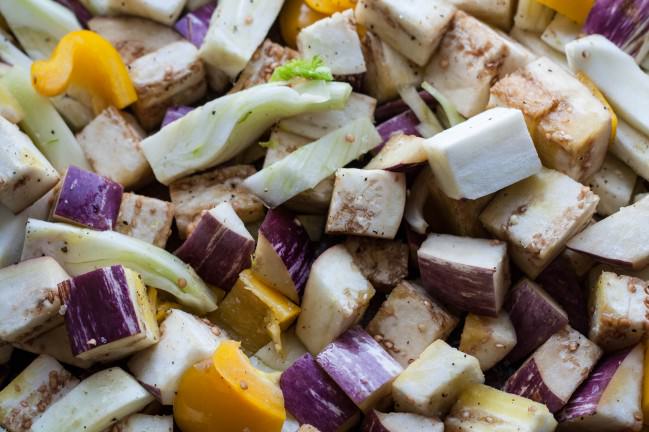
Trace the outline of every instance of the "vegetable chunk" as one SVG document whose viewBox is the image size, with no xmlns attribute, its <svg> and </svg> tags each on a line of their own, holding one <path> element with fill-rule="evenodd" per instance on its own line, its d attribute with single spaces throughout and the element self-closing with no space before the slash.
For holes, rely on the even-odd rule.
<svg viewBox="0 0 649 432">
<path fill-rule="evenodd" d="M 459 350 L 477 358 L 483 371 L 487 370 L 494 366 L 508 354 L 513 349 L 517 342 L 517 338 L 515 329 L 507 313 L 502 310 L 497 317 L 480 316 L 471 313 L 466 316 L 460 342 Z"/>
<path fill-rule="evenodd" d="M 171 234 L 171 226 L 173 222 L 174 206 L 172 203 L 154 198 L 127 192 L 123 194 L 115 230 L 120 233 L 145 241 L 159 247 L 164 248 L 168 239 Z"/>
</svg>

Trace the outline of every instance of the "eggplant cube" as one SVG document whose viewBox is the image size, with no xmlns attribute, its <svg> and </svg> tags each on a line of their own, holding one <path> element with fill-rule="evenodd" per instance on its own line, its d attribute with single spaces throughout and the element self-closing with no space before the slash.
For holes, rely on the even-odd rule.
<svg viewBox="0 0 649 432">
<path fill-rule="evenodd" d="M 159 247 L 164 248 L 168 239 L 171 234 L 171 226 L 173 222 L 174 206 L 169 202 L 150 197 L 127 192 L 123 194 L 115 230 L 123 234 L 131 236 L 155 245 Z"/>
<path fill-rule="evenodd" d="M 359 23 L 373 32 L 403 55 L 418 65 L 423 66 L 427 63 L 448 27 L 456 10 L 453 6 L 442 1 L 436 0 L 415 0 L 406 2 L 398 0 L 361 0 L 356 4 L 355 14 Z"/>
<path fill-rule="evenodd" d="M 509 251 L 513 260 L 529 277 L 534 278 L 560 254 L 569 240 L 589 223 L 599 201 L 589 188 L 584 186 L 565 175 L 553 170 L 543 169 L 540 173 L 511 186 L 498 193 L 481 215 L 480 219 L 487 230 L 496 237 L 509 243 Z"/>
<path fill-rule="evenodd" d="M 72 390 L 80 382 L 50 356 L 39 356 L 0 392 L 0 425 L 4 427 L 10 432 L 31 432 L 31 426 L 43 413 L 47 409 Z"/>
<path fill-rule="evenodd" d="M 251 256 L 255 247 L 254 240 L 239 217 L 238 217 L 230 203 L 224 202 L 203 214 L 196 227 L 175 254 L 184 261 L 190 264 L 206 282 L 226 291 L 230 290 L 236 281 L 240 272 L 249 267 L 251 263 Z"/>
<path fill-rule="evenodd" d="M 435 135 L 423 144 L 428 155 L 428 159 L 439 186 L 446 195 L 454 199 L 476 199 L 489 195 L 541 171 L 541 163 L 527 128 L 523 115 L 519 110 L 498 108 L 485 111 L 447 130 Z"/>
<path fill-rule="evenodd" d="M 98 175 L 70 165 L 67 170 L 62 182 L 52 213 L 52 218 L 58 221 L 71 223 L 97 230 L 112 230 L 116 223 L 123 193 L 123 187 L 109 178 Z"/>
<path fill-rule="evenodd" d="M 404 368 L 416 360 L 423 351 L 433 342 L 438 339 L 445 339 L 458 324 L 458 319 L 435 300 L 429 296 L 425 289 L 413 282 L 401 281 L 392 291 L 368 325 L 367 330 Z"/>
<path fill-rule="evenodd" d="M 264 207 L 261 201 L 240 184 L 248 177 L 256 173 L 255 167 L 248 165 L 236 165 L 217 169 L 201 174 L 195 175 L 176 181 L 170 185 L 171 200 L 175 205 L 175 213 L 176 221 L 181 237 L 185 238 L 190 234 L 193 227 L 200 219 L 203 210 L 208 210 L 223 202 L 230 202 L 241 220 L 246 223 L 258 221 L 264 217 Z"/>
<path fill-rule="evenodd" d="M 223 340 L 227 340 L 227 334 L 217 327 L 186 312 L 172 308 L 160 326 L 161 337 L 158 343 L 134 355 L 128 362 L 128 367 L 138 381 L 156 396 L 163 405 L 172 405 L 181 378 L 186 369 L 195 364 L 210 357 Z"/>
<path fill-rule="evenodd" d="M 479 316 L 471 313 L 466 316 L 459 347 L 460 351 L 470 354 L 478 359 L 482 370 L 487 370 L 494 366 L 500 361 L 513 349 L 517 342 L 516 332 L 513 325 L 506 312 L 502 311 L 495 317 Z"/>
<path fill-rule="evenodd" d="M 130 0 L 126 1 L 120 0 L 108 0 L 103 1 L 111 12 L 119 14 L 133 15 L 153 20 L 165 25 L 171 25 L 177 20 L 185 5 L 186 0 L 168 0 L 162 1 L 140 0 Z"/>
<path fill-rule="evenodd" d="M 115 424 L 112 429 L 104 432 L 173 432 L 173 417 L 169 415 L 167 416 L 160 416 L 141 414 L 134 414 Z"/>
<path fill-rule="evenodd" d="M 590 323 L 589 338 L 606 350 L 613 351 L 632 346 L 638 343 L 646 332 L 649 313 L 649 283 L 641 279 L 605 271 L 597 278 L 592 289 L 590 297 Z"/>
<path fill-rule="evenodd" d="M 357 407 L 349 398 L 325 372 L 318 364 L 311 354 L 307 353 L 301 357 L 290 367 L 282 373 L 279 384 L 284 396 L 286 410 L 302 424 L 309 424 L 315 426 L 322 432 L 342 432 L 350 430 L 359 420 L 359 412 Z"/>
<path fill-rule="evenodd" d="M 636 183 L 637 177 L 633 170 L 614 156 L 607 155 L 600 170 L 591 177 L 588 183 L 593 192 L 599 196 L 600 200 L 597 209 L 597 213 L 603 216 L 609 216 L 619 211 L 621 207 L 627 206 L 630 203 Z"/>
<path fill-rule="evenodd" d="M 442 340 L 436 340 L 413 363 L 409 365 L 393 383 L 393 397 L 397 411 L 409 412 L 432 417 L 445 415 L 449 410 L 464 389 L 472 384 L 484 382 L 484 377 L 477 359 L 450 346 Z"/>
<path fill-rule="evenodd" d="M 137 187 L 152 179 L 152 173 L 150 167 L 139 147 L 141 141 L 144 137 L 144 132 L 128 114 L 123 113 L 111 106 L 103 111 L 88 124 L 77 136 L 77 140 L 94 171 L 98 174 L 109 178 L 127 188 Z"/>
<path fill-rule="evenodd" d="M 348 330 L 327 346 L 316 357 L 317 362 L 361 410 L 365 412 L 384 401 L 390 395 L 392 382 L 404 369 L 366 332 L 362 328 L 355 326 Z"/>
<path fill-rule="evenodd" d="M 355 263 L 374 288 L 380 291 L 389 292 L 408 275 L 408 260 L 409 250 L 407 245 L 397 240 L 389 240 L 349 236 L 344 244 L 348 251 L 353 257 Z"/>
<path fill-rule="evenodd" d="M 373 410 L 365 417 L 363 425 L 363 432 L 444 432 L 444 424 L 440 421 L 436 419 L 409 413 L 399 413 L 395 412 L 389 413 L 383 413 Z"/>
<path fill-rule="evenodd" d="M 236 82 L 230 92 L 240 91 L 269 81 L 275 69 L 275 68 L 299 57 L 299 53 L 292 49 L 273 42 L 269 39 L 266 39 L 253 55 L 251 59 L 238 77 Z"/>
<path fill-rule="evenodd" d="M 395 173 L 382 170 L 368 170 L 348 168 L 341 168 L 335 173 L 336 178 L 325 231 L 330 234 L 347 234 L 390 239 L 395 237 L 401 222 L 405 206 L 406 194 L 405 175 L 401 173 Z"/>
<path fill-rule="evenodd" d="M 453 4 L 459 9 L 489 24 L 504 30 L 509 30 L 512 25 L 514 16 L 514 10 L 516 6 L 516 2 L 512 0 L 449 0 Z"/>
<path fill-rule="evenodd" d="M 73 354 L 65 323 L 62 324 L 34 338 L 27 341 L 13 344 L 18 348 L 24 351 L 40 355 L 46 355 L 54 358 L 59 362 L 83 369 L 88 369 L 93 365 L 93 361 L 79 359 Z"/>
<path fill-rule="evenodd" d="M 3 144 L 0 148 L 0 203 L 8 208 L 14 213 L 18 213 L 36 201 L 55 185 L 59 179 L 59 174 L 35 146 L 27 135 L 21 132 L 18 127 L 4 118 L 0 116 L 0 139 Z"/>
<path fill-rule="evenodd" d="M 159 339 L 159 331 L 153 308 L 149 302 L 144 284 L 138 274 L 121 266 L 113 266 L 96 270 L 70 279 L 59 284 L 59 294 L 64 304 L 65 318 L 72 349 L 75 355 L 85 360 L 107 361 L 122 358 L 156 343 Z"/>
<path fill-rule="evenodd" d="M 430 234 L 418 250 L 418 260 L 424 287 L 434 296 L 446 303 L 462 310 L 495 317 L 501 309 L 509 284 L 509 268 L 506 245 L 499 241 L 461 237 L 442 234 Z"/>
<path fill-rule="evenodd" d="M 0 269 L 0 295 L 3 300 L 0 304 L 0 340 L 12 342 L 21 342 L 32 338 L 53 328 L 62 323 L 62 317 L 58 314 L 61 303 L 58 293 L 57 285 L 70 278 L 59 264 L 51 257 L 42 257 L 24 261 L 18 264 Z"/>
</svg>

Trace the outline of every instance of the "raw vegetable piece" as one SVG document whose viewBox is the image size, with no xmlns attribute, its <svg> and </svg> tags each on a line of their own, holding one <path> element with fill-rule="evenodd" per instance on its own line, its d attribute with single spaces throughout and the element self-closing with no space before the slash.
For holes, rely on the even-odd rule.
<svg viewBox="0 0 649 432">
<path fill-rule="evenodd" d="M 0 84 L 0 116 L 4 117 L 7 120 L 15 124 L 19 123 L 23 119 L 25 115 L 24 111 L 16 99 L 11 93 L 7 86 L 1 83 Z"/>
<path fill-rule="evenodd" d="M 295 333 L 295 328 L 292 327 L 281 334 L 281 352 L 275 348 L 275 344 L 271 341 L 255 353 L 254 357 L 259 359 L 266 365 L 276 370 L 283 371 L 289 368 L 299 358 L 303 356 L 307 351 L 303 344 L 297 337 Z"/>
<path fill-rule="evenodd" d="M 3 389 L 0 393 L 0 425 L 6 428 L 11 432 L 28 432 L 32 430 L 31 426 L 46 410 L 71 391 L 79 382 L 52 357 L 43 355 L 38 357 Z"/>
<path fill-rule="evenodd" d="M 353 262 L 353 258 L 343 245 L 335 245 L 324 252 L 313 262 L 301 304 L 302 311 L 297 321 L 296 333 L 298 337 L 312 354 L 316 354 L 350 327 L 359 322 L 375 293 L 374 289 Z"/>
<path fill-rule="evenodd" d="M 367 414 L 363 423 L 363 432 L 444 432 L 444 424 L 439 420 L 409 413 L 383 413 L 373 410 Z"/>
<path fill-rule="evenodd" d="M 553 416 L 544 405 L 519 396 L 506 393 L 485 385 L 477 384 L 469 387 L 462 393 L 445 421 L 445 432 L 491 432 L 499 428 L 503 430 L 513 430 L 521 432 L 550 432 L 555 431 L 557 423 Z"/>
<path fill-rule="evenodd" d="M 137 239 L 116 232 L 87 230 L 65 224 L 45 222 L 30 218 L 27 223 L 22 259 L 44 256 L 51 256 L 72 276 L 77 276 L 105 266 L 121 264 L 140 274 L 145 284 L 168 292 L 178 298 L 180 302 L 200 312 L 209 312 L 216 308 L 215 294 L 205 285 L 191 268 L 179 259 L 164 250 Z"/>
<path fill-rule="evenodd" d="M 536 0 L 519 0 L 514 18 L 514 26 L 520 30 L 538 33 L 543 31 L 551 21 L 554 15 L 554 11 Z"/>
<path fill-rule="evenodd" d="M 366 28 L 370 28 L 374 33 L 400 53 L 418 65 L 423 66 L 427 63 L 451 22 L 456 9 L 452 5 L 436 0 L 420 0 L 405 2 L 394 0 L 361 0 L 356 4 L 355 13 L 358 23 Z"/>
<path fill-rule="evenodd" d="M 253 55 L 258 46 L 262 43 L 271 26 L 277 17 L 283 4 L 283 0 L 253 0 L 242 4 L 237 0 L 223 0 L 218 2 L 217 8 L 210 23 L 209 29 L 201 47 L 201 57 L 208 68 L 212 67 L 223 71 L 233 80 L 244 68 Z"/>
<path fill-rule="evenodd" d="M 252 165 L 235 165 L 216 169 L 208 172 L 184 178 L 171 184 L 169 188 L 172 203 L 175 205 L 175 218 L 182 239 L 188 237 L 201 218 L 203 210 L 209 210 L 223 202 L 229 202 L 242 220 L 247 223 L 259 220 L 264 216 L 264 208 L 262 203 L 242 186 L 243 180 L 257 172 Z"/>
<path fill-rule="evenodd" d="M 134 355 L 128 362 L 128 368 L 139 382 L 155 395 L 163 405 L 172 405 L 176 394 L 181 377 L 187 368 L 196 363 L 209 358 L 220 344 L 228 338 L 224 331 L 205 320 L 178 309 L 170 309 L 166 317 L 160 326 L 160 339 L 158 343 Z"/>
<path fill-rule="evenodd" d="M 313 246 L 307 232 L 294 214 L 286 210 L 270 209 L 258 231 L 258 237 L 252 269 L 256 276 L 294 302 L 299 304 L 306 284 L 315 253 Z"/>
<path fill-rule="evenodd" d="M 47 331 L 62 323 L 62 317 L 58 314 L 61 303 L 58 293 L 57 284 L 68 279 L 68 275 L 55 260 L 49 257 L 42 257 L 24 261 L 14 265 L 0 269 L 0 295 L 4 299 L 0 305 L 0 339 L 9 342 L 23 342 Z"/>
<path fill-rule="evenodd" d="M 382 169 L 390 171 L 406 171 L 411 168 L 419 166 L 427 162 L 427 155 L 424 148 L 425 139 L 411 135 L 406 135 L 402 133 L 396 133 L 388 138 L 388 139 L 376 155 L 365 167 L 365 169 Z"/>
<path fill-rule="evenodd" d="M 623 121 L 619 121 L 616 134 L 615 139 L 610 148 L 610 152 L 630 167 L 639 175 L 645 179 L 649 179 L 649 137 L 640 133 Z"/>
<path fill-rule="evenodd" d="M 274 208 L 300 193 L 315 186 L 338 169 L 380 144 L 381 138 L 370 120 L 365 117 L 351 122 L 341 128 L 330 133 L 316 141 L 300 148 L 286 157 L 245 180 L 243 184 L 269 206 Z"/>
<path fill-rule="evenodd" d="M 280 32 L 283 39 L 291 48 L 296 48 L 296 44 L 297 36 L 302 29 L 321 19 L 326 18 L 327 15 L 319 13 L 313 9 L 303 0 L 287 0 L 278 19 Z"/>
<path fill-rule="evenodd" d="M 570 72 L 567 63 L 565 55 L 556 51 L 541 40 L 538 34 L 530 31 L 525 31 L 515 26 L 510 33 L 511 37 L 533 53 L 534 57 L 546 57 L 565 71 Z M 536 0 L 528 0 L 538 4 Z"/>
<path fill-rule="evenodd" d="M 300 54 L 304 59 L 319 56 L 330 69 L 332 74 L 342 76 L 363 74 L 366 70 L 366 66 L 359 36 L 356 30 L 356 22 L 353 11 L 349 9 L 341 13 L 335 13 L 331 16 L 318 21 L 303 29 L 297 36 L 297 44 Z"/>
<path fill-rule="evenodd" d="M 327 66 L 322 58 L 318 56 L 315 56 L 310 59 L 295 59 L 282 66 L 276 68 L 272 75 L 270 80 L 271 82 L 282 81 L 289 81 L 300 78 L 310 80 L 333 81 L 334 78 L 329 67 Z"/>
<path fill-rule="evenodd" d="M 649 30 L 649 4 L 642 0 L 632 1 L 621 7 L 614 1 L 606 0 L 595 1 L 589 13 L 583 29 L 587 34 L 601 34 L 626 52 L 635 56 L 638 63 L 642 60 L 641 55 L 646 43 L 646 35 Z"/>
<path fill-rule="evenodd" d="M 185 106 L 177 106 L 168 108 L 162 121 L 161 127 L 163 127 L 170 123 L 183 117 L 194 109 L 193 107 Z"/>
<path fill-rule="evenodd" d="M 349 236 L 346 240 L 344 244 L 348 251 L 352 255 L 355 264 L 376 290 L 385 292 L 389 292 L 400 282 L 408 276 L 408 255 L 409 253 L 407 245 L 398 240 L 387 240 Z"/>
<path fill-rule="evenodd" d="M 212 2 L 207 2 L 207 3 L 195 9 L 192 9 L 175 23 L 174 27 L 182 36 L 193 44 L 198 48 L 200 48 L 208 31 L 210 20 L 216 8 L 216 3 Z"/>
<path fill-rule="evenodd" d="M 300 53 L 292 49 L 273 42 L 267 38 L 263 43 L 256 51 L 237 79 L 230 92 L 236 92 L 242 90 L 261 84 L 269 82 L 276 68 L 298 58 Z"/>
<path fill-rule="evenodd" d="M 643 113 L 649 109 L 649 76 L 641 70 L 633 58 L 603 36 L 599 35 L 592 35 L 577 40 L 569 44 L 565 48 L 569 66 L 573 72 L 581 71 L 593 81 L 605 96 L 620 117 L 645 134 L 649 134 L 649 121 Z M 615 65 L 614 69 L 610 65 Z"/>
<path fill-rule="evenodd" d="M 409 365 L 393 383 L 393 395 L 395 407 L 398 411 L 410 412 L 431 417 L 445 415 L 450 409 L 464 389 L 473 384 L 484 382 L 484 377 L 477 359 L 450 346 L 442 340 L 437 340 L 430 345 L 414 362 Z"/>
<path fill-rule="evenodd" d="M 130 115 L 122 112 L 111 106 L 104 110 L 87 125 L 77 136 L 77 140 L 93 170 L 100 175 L 107 177 L 127 188 L 138 187 L 151 180 L 153 176 L 150 168 L 139 147 L 141 140 L 146 136 L 144 132 Z"/>
<path fill-rule="evenodd" d="M 392 382 L 404 370 L 374 339 L 359 326 L 355 326 L 348 330 L 327 346 L 316 356 L 316 361 L 361 410 L 366 412 L 390 397 Z"/>
<path fill-rule="evenodd" d="M 300 312 L 300 308 L 283 296 L 268 286 L 248 269 L 240 273 L 239 278 L 232 289 L 221 303 L 216 313 L 219 321 L 225 323 L 227 327 L 233 330 L 241 338 L 244 349 L 249 352 L 256 352 L 267 343 L 272 340 L 277 350 L 282 351 L 280 333 L 290 327 Z"/>
<path fill-rule="evenodd" d="M 64 176 L 52 212 L 52 218 L 57 221 L 72 223 L 85 227 L 98 230 L 110 230 L 114 228 L 117 220 L 123 193 L 123 186 L 110 179 L 81 169 L 74 166 L 69 166 Z"/>
<path fill-rule="evenodd" d="M 0 148 L 0 203 L 8 208 L 14 213 L 19 213 L 39 199 L 58 182 L 59 176 L 57 172 L 43 155 L 34 145 L 28 136 L 21 132 L 18 127 L 3 117 L 0 117 L 0 140 L 3 144 Z"/>
<path fill-rule="evenodd" d="M 120 0 L 105 0 L 109 11 L 114 14 L 124 14 L 137 16 L 155 21 L 165 25 L 170 26 L 177 20 L 185 5 L 186 0 L 168 0 L 162 1 L 140 0 L 130 0 L 126 1 Z"/>
<path fill-rule="evenodd" d="M 630 168 L 615 157 L 608 154 L 602 167 L 589 181 L 589 185 L 595 194 L 601 198 L 597 208 L 597 213 L 603 216 L 609 216 L 618 211 L 622 207 L 627 206 L 630 202 L 636 182 L 637 176 Z"/>
<path fill-rule="evenodd" d="M 538 285 L 527 279 L 523 279 L 512 289 L 505 306 L 516 332 L 517 342 L 514 348 L 509 353 L 506 359 L 513 363 L 524 359 L 558 331 L 568 325 L 568 318 L 564 310 Z"/>
<path fill-rule="evenodd" d="M 424 146 L 437 183 L 446 195 L 454 199 L 478 199 L 540 172 L 541 164 L 526 126 L 523 114 L 519 111 L 514 109 L 494 108 L 481 113 L 470 119 L 436 135 L 425 141 Z"/>
<path fill-rule="evenodd" d="M 497 82 L 491 89 L 491 98 L 488 106 L 503 106 L 521 109 L 524 114 L 539 155 L 544 165 L 562 172 L 579 181 L 586 179 L 599 170 L 604 159 L 611 135 L 611 113 L 579 80 L 545 57 L 541 58 Z"/>
<path fill-rule="evenodd" d="M 434 299 L 417 283 L 402 280 L 392 291 L 367 326 L 367 331 L 385 348 L 387 352 L 405 368 L 419 357 L 422 352 L 433 342 L 438 339 L 445 339 L 458 324 L 458 319 Z"/>
<path fill-rule="evenodd" d="M 616 213 L 590 226 L 570 240 L 568 247 L 573 250 L 587 254 L 599 261 L 634 269 L 641 269 L 649 264 L 649 241 L 646 231 L 642 229 L 644 221 L 649 220 L 649 199 L 642 199 L 636 203 L 622 208 Z"/>
<path fill-rule="evenodd" d="M 33 339 L 27 341 L 13 344 L 18 348 L 24 351 L 36 354 L 50 356 L 63 363 L 83 369 L 88 369 L 93 365 L 93 361 L 78 359 L 72 352 L 66 326 L 62 323 L 61 325 L 40 335 Z"/>
<path fill-rule="evenodd" d="M 73 12 L 80 23 L 86 26 L 88 22 L 93 16 L 87 8 L 83 5 L 82 1 L 78 0 L 55 0 L 59 3 L 65 6 Z"/>
<path fill-rule="evenodd" d="M 100 432 L 122 418 L 139 411 L 152 401 L 153 397 L 131 376 L 118 367 L 113 367 L 96 373 L 83 381 L 49 408 L 32 426 L 32 432 L 64 432 L 71 431 Z"/>
<path fill-rule="evenodd" d="M 502 241 L 459 237 L 443 234 L 430 234 L 418 250 L 418 260 L 424 287 L 435 297 L 461 310 L 496 317 L 501 308 L 510 283 L 507 247 Z"/>
<path fill-rule="evenodd" d="M 323 432 L 341 432 L 350 430 L 357 422 L 359 418 L 358 408 L 317 363 L 311 355 L 307 353 L 294 362 L 290 367 L 283 372 L 280 378 L 280 386 L 284 395 L 286 409 L 302 424 L 307 423 L 313 425 Z"/>
<path fill-rule="evenodd" d="M 589 338 L 606 350 L 613 351 L 633 346 L 641 340 L 646 331 L 647 316 L 649 312 L 649 308 L 645 303 L 649 303 L 649 284 L 643 280 L 635 277 L 620 275 L 604 270 L 599 276 L 593 278 L 589 305 L 590 321 Z"/>
<path fill-rule="evenodd" d="M 573 393 L 588 376 L 602 354 L 602 350 L 594 343 L 575 330 L 567 326 L 555 334 L 539 347 L 507 381 L 502 389 L 506 392 L 519 395 L 544 404 L 551 412 L 556 413 L 567 403 Z"/>
<path fill-rule="evenodd" d="M 507 188 L 497 194 L 480 216 L 480 220 L 488 231 L 496 237 L 509 243 L 509 252 L 513 260 L 529 277 L 534 278 L 553 260 L 559 255 L 569 239 L 583 229 L 590 221 L 599 200 L 597 196 L 591 192 L 589 188 L 556 171 L 543 168 L 541 172 Z"/>
<path fill-rule="evenodd" d="M 399 88 L 399 93 L 403 101 L 413 112 L 421 123 L 415 127 L 419 135 L 428 138 L 442 131 L 444 128 L 429 105 L 429 104 L 414 87 Z"/>
<path fill-rule="evenodd" d="M 465 319 L 464 325 L 459 346 L 459 350 L 477 358 L 483 371 L 490 369 L 503 359 L 514 347 L 517 342 L 516 332 L 508 315 L 505 311 L 501 311 L 496 318 L 469 313 Z"/>
<path fill-rule="evenodd" d="M 540 37 L 544 42 L 559 52 L 564 53 L 566 45 L 580 37 L 581 27 L 573 21 L 561 14 L 556 14 L 554 18 L 544 30 Z"/>
<path fill-rule="evenodd" d="M 405 207 L 406 193 L 405 174 L 380 170 L 371 170 L 347 168 L 341 168 L 336 170 L 334 188 L 326 225 L 326 233 L 331 234 L 345 234 L 390 239 L 394 238 L 399 228 Z"/>
<path fill-rule="evenodd" d="M 230 203 L 225 202 L 204 213 L 195 228 L 187 239 L 174 254 L 192 266 L 204 281 L 226 291 L 230 290 L 236 281 L 240 272 L 249 267 L 251 263 L 251 256 L 255 248 L 255 242 L 241 220 L 237 215 Z"/>
<path fill-rule="evenodd" d="M 509 0 L 502 1 L 492 0 L 450 0 L 449 2 L 454 5 L 459 9 L 493 26 L 506 31 L 511 28 L 513 20 L 514 10 L 516 7 L 516 2 Z"/>
<path fill-rule="evenodd" d="M 614 432 L 624 430 L 635 431 L 640 430 L 643 418 L 641 408 L 641 392 L 643 368 L 643 344 L 639 344 L 634 348 L 608 355 L 595 367 L 593 372 L 573 395 L 570 401 L 557 416 L 560 423 L 559 431 Z"/>
<path fill-rule="evenodd" d="M 140 414 L 134 414 L 113 425 L 113 428 L 104 432 L 173 432 L 173 416 L 160 416 Z"/>
<path fill-rule="evenodd" d="M 145 241 L 159 247 L 164 248 L 171 233 L 171 226 L 173 221 L 174 207 L 172 203 L 154 198 L 127 192 L 123 194 L 115 230 L 120 233 Z"/>
<path fill-rule="evenodd" d="M 570 2 L 565 2 L 561 0 L 536 0 L 554 10 L 559 14 L 564 15 L 579 24 L 583 24 L 586 20 L 595 0 L 577 0 Z"/>
<path fill-rule="evenodd" d="M 377 126 L 377 130 L 380 134 L 382 143 L 386 143 L 392 136 L 401 134 L 406 135 L 410 135 L 420 137 L 421 135 L 418 128 L 420 121 L 412 110 L 408 109 L 407 110 L 382 123 Z"/>
<path fill-rule="evenodd" d="M 307 112 L 343 108 L 351 92 L 351 88 L 347 83 L 308 81 L 288 86 L 283 83 L 271 83 L 255 86 L 249 89 L 218 98 L 194 110 L 179 120 L 168 125 L 142 142 L 142 148 L 153 169 L 158 180 L 166 184 L 189 174 L 214 166 L 231 158 L 254 142 L 274 123 L 283 118 Z"/>
</svg>

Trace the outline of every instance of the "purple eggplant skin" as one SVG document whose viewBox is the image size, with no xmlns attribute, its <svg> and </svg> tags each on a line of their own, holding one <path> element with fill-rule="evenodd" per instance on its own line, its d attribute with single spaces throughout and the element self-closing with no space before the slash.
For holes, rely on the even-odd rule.
<svg viewBox="0 0 649 432">
<path fill-rule="evenodd" d="M 381 389 L 397 377 L 403 370 L 400 364 L 389 355 L 377 341 L 359 326 L 354 326 L 348 330 L 327 346 L 316 356 L 316 361 L 350 398 L 358 406 L 362 406 Z"/>
<path fill-rule="evenodd" d="M 362 427 L 362 432 L 392 432 L 385 427 L 382 423 L 378 415 L 376 410 L 372 410 L 365 416 Z"/>
<path fill-rule="evenodd" d="M 639 51 L 645 36 L 649 31 L 649 0 L 596 0 L 590 11 L 583 29 L 586 34 L 599 34 L 604 36 L 629 54 L 634 55 Z"/>
<path fill-rule="evenodd" d="M 255 248 L 255 243 L 253 239 L 243 237 L 225 226 L 208 212 L 204 213 L 196 227 L 191 234 L 175 253 L 180 259 L 192 266 L 204 281 L 226 291 L 230 290 L 237 280 L 239 273 L 252 265 L 251 257 Z"/>
<path fill-rule="evenodd" d="M 375 111 L 375 120 L 377 123 L 381 123 L 409 109 L 408 105 L 400 98 L 381 104 Z M 429 107 L 433 108 L 437 101 L 431 94 L 425 91 L 420 91 L 419 95 Z"/>
<path fill-rule="evenodd" d="M 168 108 L 162 121 L 161 128 L 184 116 L 190 112 L 195 108 L 187 106 L 176 106 Z"/>
<path fill-rule="evenodd" d="M 123 188 L 120 184 L 102 176 L 86 171 L 74 166 L 70 166 L 67 171 L 52 213 L 54 218 L 66 222 L 72 222 L 82 226 L 98 230 L 109 230 L 113 229 L 117 220 L 123 193 Z"/>
<path fill-rule="evenodd" d="M 504 386 L 503 391 L 529 398 L 538 402 L 545 404 L 552 413 L 556 413 L 564 406 L 566 402 L 555 395 L 547 386 L 533 357 L 525 362 L 521 368 L 508 379 Z"/>
<path fill-rule="evenodd" d="M 289 368 L 282 373 L 279 384 L 283 393 L 286 410 L 302 424 L 311 424 L 322 432 L 337 432 L 347 425 L 352 425 L 359 419 L 359 410 L 355 405 L 317 363 L 312 354 L 306 353 L 295 361 Z"/>
<path fill-rule="evenodd" d="M 567 316 L 551 304 L 544 298 L 540 286 L 524 278 L 511 292 L 504 306 L 508 312 L 516 333 L 518 342 L 506 358 L 509 362 L 514 363 L 525 358 L 554 334 L 568 324 Z"/>
<path fill-rule="evenodd" d="M 384 141 L 372 151 L 376 152 L 389 140 L 391 136 L 397 133 L 401 133 L 421 137 L 416 127 L 420 124 L 420 121 L 412 110 L 408 109 L 406 111 L 381 123 L 377 126 L 377 130 Z"/>
<path fill-rule="evenodd" d="M 87 24 L 89 20 L 93 18 L 93 16 L 79 0 L 56 0 L 57 2 L 71 10 L 76 16 L 79 21 L 83 26 L 87 28 Z"/>
<path fill-rule="evenodd" d="M 95 270 L 70 279 L 59 284 L 59 294 L 65 306 L 65 322 L 72 351 L 75 356 L 105 344 L 140 333 L 141 329 L 134 305 L 132 303 L 124 268 L 119 265 Z"/>
<path fill-rule="evenodd" d="M 198 48 L 200 48 L 207 33 L 212 15 L 216 8 L 216 2 L 211 2 L 200 7 L 195 10 L 188 13 L 176 22 L 175 29 L 184 37 Z"/>
</svg>

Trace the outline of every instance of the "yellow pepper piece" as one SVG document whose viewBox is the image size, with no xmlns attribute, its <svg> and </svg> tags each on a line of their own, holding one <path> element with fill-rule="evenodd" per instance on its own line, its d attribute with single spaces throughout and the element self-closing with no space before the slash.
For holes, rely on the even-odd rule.
<svg viewBox="0 0 649 432">
<path fill-rule="evenodd" d="M 341 12 L 348 9 L 354 8 L 357 0 L 305 0 L 306 4 L 312 9 L 317 12 L 328 15 L 332 15 L 336 12 Z"/>
<path fill-rule="evenodd" d="M 618 118 L 613 109 L 605 97 L 597 87 L 593 81 L 582 71 L 577 72 L 577 77 L 591 92 L 607 109 L 611 114 L 611 132 L 610 143 L 613 143 L 616 136 L 617 127 L 618 123 Z"/>
<path fill-rule="evenodd" d="M 279 387 L 254 368 L 245 354 L 241 352 L 239 343 L 234 341 L 226 341 L 221 343 L 211 358 L 195 365 L 188 369 L 181 378 L 177 394 L 174 401 L 174 418 L 183 432 L 280 432 L 286 417 L 282 393 Z"/>
<path fill-rule="evenodd" d="M 37 92 L 44 96 L 51 97 L 64 93 L 71 86 L 86 91 L 91 97 L 94 111 L 98 113 L 110 105 L 114 106 L 119 109 L 126 107 L 137 100 L 137 95 L 129 76 L 128 71 L 116 49 L 108 41 L 92 31 L 81 30 L 68 33 L 60 41 L 49 59 L 36 61 L 32 63 L 31 71 L 32 83 Z"/>
<path fill-rule="evenodd" d="M 584 24 L 593 5 L 595 0 L 536 0 L 540 3 L 567 17 L 578 24 Z"/>
<path fill-rule="evenodd" d="M 649 340 L 645 340 L 644 372 L 645 371 L 643 378 L 642 406 L 643 416 L 644 421 L 645 425 L 649 425 Z"/>
</svg>

